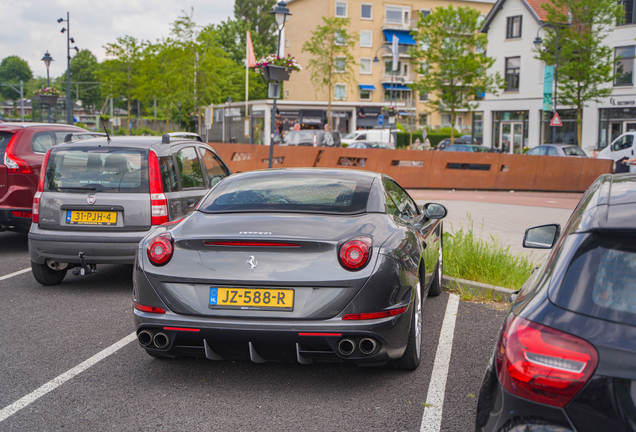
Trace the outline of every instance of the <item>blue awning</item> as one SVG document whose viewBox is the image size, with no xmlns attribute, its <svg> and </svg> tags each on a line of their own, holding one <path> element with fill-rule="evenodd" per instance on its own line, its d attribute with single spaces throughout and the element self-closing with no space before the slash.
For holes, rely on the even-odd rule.
<svg viewBox="0 0 636 432">
<path fill-rule="evenodd" d="M 394 84 L 388 83 L 383 83 L 383 87 L 387 90 L 390 90 L 392 86 L 393 90 L 408 90 L 410 91 L 411 89 L 405 85 L 401 84 L 393 83 Z"/>
<path fill-rule="evenodd" d="M 394 33 L 398 39 L 398 43 L 402 45 L 416 45 L 416 42 L 413 37 L 408 30 L 404 31 L 396 30 L 383 30 L 387 43 L 392 43 Z"/>
<path fill-rule="evenodd" d="M 373 85 L 363 84 L 359 84 L 359 88 L 362 90 L 376 90 L 375 86 Z"/>
</svg>

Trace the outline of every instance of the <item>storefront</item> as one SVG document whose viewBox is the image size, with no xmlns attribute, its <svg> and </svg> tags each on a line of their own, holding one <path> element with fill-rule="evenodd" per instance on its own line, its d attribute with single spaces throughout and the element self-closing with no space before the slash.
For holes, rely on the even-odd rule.
<svg viewBox="0 0 636 432">
<path fill-rule="evenodd" d="M 378 126 L 378 117 L 382 111 L 380 107 L 362 107 L 357 109 L 357 129 L 371 129 Z"/>
<path fill-rule="evenodd" d="M 506 153 L 519 154 L 523 154 L 523 147 L 528 147 L 528 111 L 492 111 L 492 147 Z"/>
<path fill-rule="evenodd" d="M 559 109 L 558 113 L 562 123 L 562 126 L 556 127 L 549 126 L 554 114 L 550 111 L 541 111 L 541 144 L 574 144 L 579 145 L 577 134 L 576 119 L 576 110 L 572 109 Z"/>
<path fill-rule="evenodd" d="M 610 100 L 617 108 L 599 108 L 599 135 L 598 137 L 599 149 L 605 148 L 609 144 L 615 139 L 623 133 L 636 131 L 636 100 L 622 100 L 617 102 L 616 100 Z"/>
</svg>

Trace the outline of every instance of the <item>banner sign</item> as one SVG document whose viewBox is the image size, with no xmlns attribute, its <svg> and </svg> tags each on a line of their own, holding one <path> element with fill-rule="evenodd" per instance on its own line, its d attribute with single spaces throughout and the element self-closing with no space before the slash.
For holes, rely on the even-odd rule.
<svg viewBox="0 0 636 432">
<path fill-rule="evenodd" d="M 544 71 L 544 79 L 543 111 L 552 111 L 553 107 L 553 97 L 554 75 L 554 66 L 545 66 Z"/>
</svg>

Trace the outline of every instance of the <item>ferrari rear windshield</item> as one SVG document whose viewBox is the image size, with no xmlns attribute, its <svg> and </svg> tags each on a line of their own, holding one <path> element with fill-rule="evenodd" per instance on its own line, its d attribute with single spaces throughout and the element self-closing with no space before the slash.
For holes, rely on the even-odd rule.
<svg viewBox="0 0 636 432">
<path fill-rule="evenodd" d="M 356 213 L 365 211 L 373 178 L 369 177 L 354 178 L 352 177 L 340 178 L 323 174 L 278 172 L 274 174 L 252 175 L 242 178 L 229 178 L 218 185 L 207 197 L 201 205 L 199 210 L 206 213 L 217 212 L 266 212 L 270 211 L 283 212 Z"/>
</svg>

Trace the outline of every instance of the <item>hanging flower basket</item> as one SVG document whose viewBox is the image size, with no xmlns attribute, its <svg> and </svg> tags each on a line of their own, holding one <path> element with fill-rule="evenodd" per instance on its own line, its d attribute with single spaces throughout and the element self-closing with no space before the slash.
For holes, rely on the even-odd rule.
<svg viewBox="0 0 636 432">
<path fill-rule="evenodd" d="M 383 107 L 382 108 L 382 115 L 390 117 L 397 116 L 399 112 L 396 106 L 385 106 Z"/>
<path fill-rule="evenodd" d="M 57 103 L 58 98 L 61 96 L 61 92 L 55 88 L 51 87 L 48 87 L 35 91 L 35 94 L 39 99 L 41 103 L 53 105 Z"/>
<path fill-rule="evenodd" d="M 255 65 L 256 70 L 262 71 L 266 80 L 271 81 L 288 81 L 292 72 L 302 70 L 302 69 L 294 57 L 289 54 L 285 57 L 279 57 L 272 54 L 267 57 L 261 58 Z"/>
</svg>

